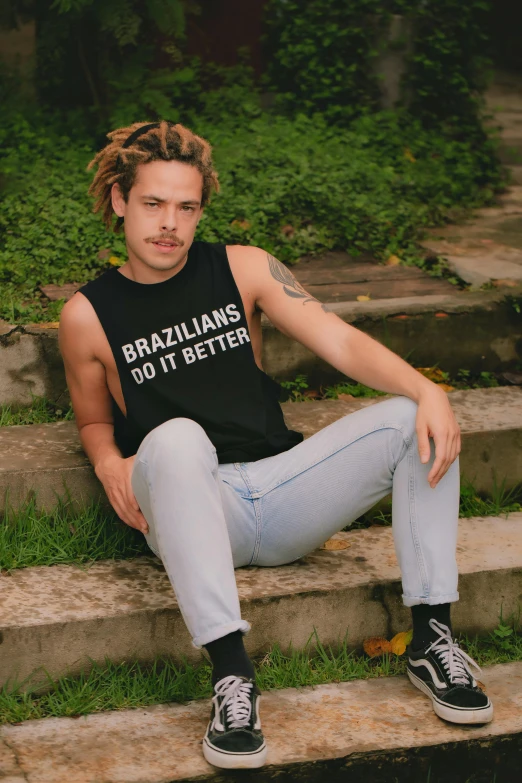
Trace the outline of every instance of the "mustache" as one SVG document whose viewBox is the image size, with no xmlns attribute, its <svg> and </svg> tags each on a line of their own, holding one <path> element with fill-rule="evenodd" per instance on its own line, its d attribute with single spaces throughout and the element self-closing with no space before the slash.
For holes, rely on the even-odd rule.
<svg viewBox="0 0 522 783">
<path fill-rule="evenodd" d="M 163 242 L 168 241 L 176 244 L 181 247 L 184 245 L 184 241 L 175 234 L 167 232 L 151 237 L 144 240 L 148 243 L 159 242 Z"/>
</svg>

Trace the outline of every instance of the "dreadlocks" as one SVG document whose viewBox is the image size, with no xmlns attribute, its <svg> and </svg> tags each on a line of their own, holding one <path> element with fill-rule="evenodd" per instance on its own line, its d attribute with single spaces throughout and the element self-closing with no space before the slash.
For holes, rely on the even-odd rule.
<svg viewBox="0 0 522 783">
<path fill-rule="evenodd" d="M 199 170 L 203 178 L 202 208 L 209 202 L 212 190 L 219 191 L 218 177 L 212 163 L 210 144 L 179 123 L 174 125 L 164 121 L 154 123 L 140 134 L 139 130 L 150 124 L 142 122 L 107 133 L 110 143 L 98 153 L 88 165 L 88 169 L 99 166 L 89 189 L 89 194 L 95 196 L 94 212 L 101 212 L 107 228 L 111 228 L 113 216 L 111 197 L 111 188 L 114 183 L 118 183 L 125 201 L 135 181 L 138 165 L 158 160 L 174 160 L 194 166 Z M 123 218 L 118 217 L 113 230 L 118 233 L 123 223 Z"/>
</svg>

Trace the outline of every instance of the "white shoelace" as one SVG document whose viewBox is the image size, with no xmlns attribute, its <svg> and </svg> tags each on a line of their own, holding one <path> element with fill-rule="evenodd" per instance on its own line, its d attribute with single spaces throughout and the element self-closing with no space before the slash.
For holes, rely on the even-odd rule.
<svg viewBox="0 0 522 783">
<path fill-rule="evenodd" d="M 219 719 L 221 711 L 226 707 L 227 721 L 230 728 L 243 728 L 248 725 L 251 717 L 252 709 L 251 694 L 253 687 L 253 683 L 247 682 L 235 676 L 228 676 L 219 681 L 215 686 L 215 695 L 213 698 L 215 705 L 216 713 L 215 717 Z M 218 702 L 222 699 L 221 703 Z"/>
<path fill-rule="evenodd" d="M 432 651 L 438 654 L 439 659 L 443 665 L 447 673 L 452 684 L 469 684 L 470 680 L 472 685 L 476 684 L 470 668 L 472 665 L 479 673 L 482 671 L 476 662 L 453 641 L 449 627 L 432 618 L 429 622 L 430 627 L 435 631 L 440 634 L 440 638 L 429 646 L 426 652 Z"/>
</svg>

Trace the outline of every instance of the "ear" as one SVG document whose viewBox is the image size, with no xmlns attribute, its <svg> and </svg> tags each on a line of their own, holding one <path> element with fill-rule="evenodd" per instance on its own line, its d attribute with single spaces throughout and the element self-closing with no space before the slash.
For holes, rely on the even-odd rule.
<svg viewBox="0 0 522 783">
<path fill-rule="evenodd" d="M 125 213 L 126 203 L 123 197 L 120 187 L 118 183 L 114 183 L 111 189 L 111 196 L 112 206 L 114 211 L 118 217 L 124 217 Z"/>
</svg>

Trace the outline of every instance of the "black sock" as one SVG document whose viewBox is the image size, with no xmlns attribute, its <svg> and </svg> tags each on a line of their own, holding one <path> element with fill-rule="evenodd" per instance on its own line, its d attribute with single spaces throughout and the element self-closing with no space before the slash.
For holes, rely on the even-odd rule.
<svg viewBox="0 0 522 783">
<path fill-rule="evenodd" d="M 250 679 L 255 679 L 255 674 L 253 665 L 244 648 L 243 633 L 239 630 L 204 645 L 210 657 L 213 666 L 212 681 L 213 686 L 222 678 L 233 675 L 246 677 Z"/>
<path fill-rule="evenodd" d="M 443 624 L 448 626 L 452 630 L 450 615 L 451 603 L 433 605 L 423 604 L 415 605 L 411 607 L 413 627 L 413 636 L 411 646 L 413 650 L 418 650 L 437 640 L 440 636 L 429 626 L 429 620 L 434 619 Z"/>
</svg>

